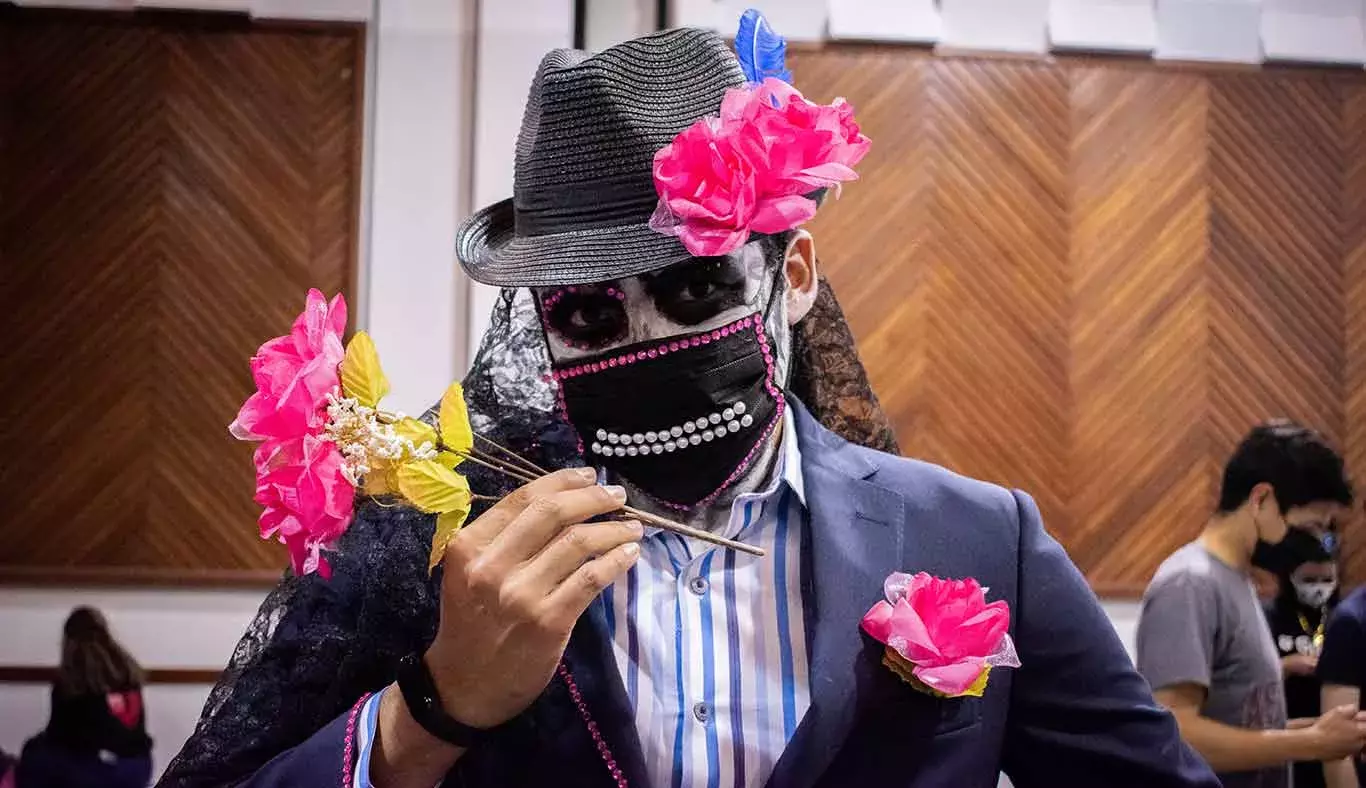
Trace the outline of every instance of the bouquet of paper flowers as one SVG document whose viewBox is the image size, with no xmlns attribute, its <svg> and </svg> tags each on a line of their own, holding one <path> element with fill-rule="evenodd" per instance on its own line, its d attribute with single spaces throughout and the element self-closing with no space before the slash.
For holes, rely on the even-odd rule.
<svg viewBox="0 0 1366 788">
<path fill-rule="evenodd" d="M 422 511 L 438 514 L 431 561 L 434 567 L 450 539 L 468 517 L 473 496 L 467 482 L 455 469 L 473 452 L 474 440 L 460 384 L 453 383 L 442 398 L 437 428 L 417 419 L 384 411 L 379 405 L 389 390 L 374 344 L 366 333 L 358 331 L 346 346 L 342 345 L 348 310 L 340 294 L 329 303 L 317 289 L 309 291 L 305 311 L 297 317 L 290 333 L 264 343 L 250 362 L 257 391 L 244 403 L 229 429 L 235 438 L 259 442 L 254 458 L 257 479 L 255 501 L 264 508 L 259 521 L 262 538 L 276 538 L 287 546 L 295 573 L 331 574 L 322 551 L 332 548 L 351 522 L 356 495 L 396 495 Z"/>
</svg>

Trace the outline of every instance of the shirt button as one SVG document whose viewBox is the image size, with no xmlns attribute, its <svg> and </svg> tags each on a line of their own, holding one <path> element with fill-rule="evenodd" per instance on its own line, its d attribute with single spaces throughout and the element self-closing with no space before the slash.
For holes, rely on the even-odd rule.
<svg viewBox="0 0 1366 788">
<path fill-rule="evenodd" d="M 709 582 L 705 577 L 697 576 L 692 579 L 689 583 L 689 588 L 691 592 L 698 596 L 703 596 L 709 591 Z"/>
<path fill-rule="evenodd" d="M 711 718 L 712 712 L 710 705 L 704 702 L 697 702 L 693 708 L 693 713 L 698 722 L 703 724 L 707 724 Z"/>
</svg>

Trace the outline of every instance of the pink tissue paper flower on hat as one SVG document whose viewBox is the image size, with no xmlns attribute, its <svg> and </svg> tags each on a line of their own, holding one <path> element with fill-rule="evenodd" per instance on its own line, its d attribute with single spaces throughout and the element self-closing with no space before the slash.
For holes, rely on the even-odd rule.
<svg viewBox="0 0 1366 788">
<path fill-rule="evenodd" d="M 257 390 L 243 405 L 230 427 L 233 436 L 243 440 L 274 440 L 296 438 L 306 432 L 320 432 L 324 426 L 329 393 L 336 391 L 340 383 L 339 365 L 346 353 L 342 340 L 347 320 L 346 304 L 339 294 L 328 304 L 320 290 L 310 289 L 305 309 L 296 319 L 289 335 L 273 339 L 262 345 L 250 362 L 252 374 Z"/>
<path fill-rule="evenodd" d="M 867 153 L 870 143 L 854 120 L 852 107 L 840 98 L 828 106 L 809 102 L 792 86 L 771 76 L 757 84 L 727 91 L 718 115 L 700 119 L 655 154 L 653 174 L 660 201 L 649 225 L 656 231 L 678 237 L 693 256 L 724 255 L 744 245 L 752 232 L 771 234 L 796 228 L 813 217 L 818 206 L 811 194 L 857 178 L 853 168 Z"/>
<path fill-rule="evenodd" d="M 1018 667 L 1020 663 L 1009 635 L 1010 613 L 1005 601 L 986 602 L 984 589 L 975 579 L 948 580 L 921 573 L 910 575 L 895 572 L 884 582 L 885 601 L 878 601 L 865 616 L 860 625 L 871 637 L 887 646 L 883 663 L 914 686 L 941 697 L 980 696 L 984 690 L 992 667 Z"/>
</svg>

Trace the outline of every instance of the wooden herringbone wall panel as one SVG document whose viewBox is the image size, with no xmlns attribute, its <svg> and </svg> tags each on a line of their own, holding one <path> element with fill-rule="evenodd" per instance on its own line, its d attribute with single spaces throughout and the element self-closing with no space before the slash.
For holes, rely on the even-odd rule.
<svg viewBox="0 0 1366 788">
<path fill-rule="evenodd" d="M 1345 460 L 1354 477 L 1359 495 L 1366 496 L 1366 307 L 1366 244 L 1366 86 L 1340 86 L 1343 104 L 1344 178 L 1343 221 L 1344 244 L 1343 251 L 1345 285 L 1342 290 L 1346 305 L 1344 354 L 1345 358 Z M 1345 562 L 1356 571 L 1357 579 L 1366 575 L 1366 535 L 1359 514 L 1357 520 L 1347 531 L 1354 537 L 1344 542 Z"/>
<path fill-rule="evenodd" d="M 1209 416 L 1215 454 L 1230 453 L 1250 423 L 1286 415 L 1312 426 L 1339 442 L 1345 437 L 1343 251 L 1344 238 L 1342 105 L 1331 83 L 1310 79 L 1269 80 L 1258 75 L 1226 75 L 1210 80 L 1210 186 L 1211 386 Z"/>
<path fill-rule="evenodd" d="M 810 95 L 830 96 L 850 94 L 868 97 L 859 109 L 859 121 L 882 131 L 861 167 L 861 180 L 826 205 L 811 228 L 818 239 L 817 254 L 823 273 L 839 284 L 841 300 L 859 304 L 859 308 L 845 311 L 860 340 L 860 351 L 873 358 L 896 359 L 895 363 L 869 367 L 872 383 L 886 412 L 899 427 L 903 442 L 922 433 L 925 403 L 927 242 L 930 225 L 932 149 L 928 111 L 934 75 L 931 60 L 910 60 L 895 50 L 869 53 L 831 53 L 822 56 L 821 68 L 804 69 L 802 87 Z M 796 67 L 801 68 L 809 54 L 798 53 Z"/>
<path fill-rule="evenodd" d="M 262 339 L 289 324 L 309 286 L 337 293 L 350 285 L 355 239 L 361 37 L 357 29 L 273 29 L 193 20 L 171 23 L 25 11 L 0 17 L 0 33 L 22 44 L 7 54 L 22 69 L 0 100 L 0 114 L 25 116 L 0 143 L 0 261 L 20 286 L 5 286 L 1 304 L 24 339 L 0 356 L 4 379 L 21 381 L 0 396 L 7 412 L 31 412 L 32 421 L 5 426 L 0 442 L 42 431 L 43 461 L 18 463 L 6 455 L 0 491 L 9 501 L 0 542 L 0 571 L 12 576 L 230 580 L 271 576 L 283 562 L 281 550 L 255 538 L 250 447 L 229 440 L 224 427 L 252 386 L 245 362 Z"/>
<path fill-rule="evenodd" d="M 1068 126 L 1066 81 L 1062 72 L 1047 66 L 950 60 L 936 63 L 930 119 L 935 178 L 928 245 L 926 408 L 923 431 L 910 437 L 908 445 L 925 457 L 971 475 L 1011 478 L 1034 495 L 1044 516 L 1059 529 L 1067 529 L 1067 363 L 1067 271 L 1054 263 L 1067 255 L 1066 164 Z"/>
<path fill-rule="evenodd" d="M 0 313 L 5 315 L 3 411 L 8 416 L 0 422 L 0 493 L 6 501 L 0 563 L 23 565 L 97 564 L 119 554 L 146 525 L 146 498 L 154 486 L 150 463 L 151 414 L 146 396 L 154 367 L 153 334 L 160 221 L 158 161 L 162 128 L 143 120 L 158 116 L 158 65 L 150 31 L 93 26 L 78 28 L 62 39 L 6 26 L 0 50 L 5 53 L 6 91 L 0 102 L 8 131 L 0 158 Z"/>
<path fill-rule="evenodd" d="M 1071 169 L 1071 365 L 1070 533 L 1057 531 L 1081 566 L 1107 584 L 1142 584 L 1151 568 L 1132 556 L 1162 556 L 1189 540 L 1208 514 L 1211 469 L 1204 415 L 1207 400 L 1205 250 L 1208 205 L 1206 141 L 1206 88 L 1201 79 L 1187 75 L 1120 71 L 1108 68 L 1077 68 L 1070 73 L 1072 114 Z"/>
<path fill-rule="evenodd" d="M 1162 557 L 1197 533 L 1214 504 L 1222 465 L 1238 437 L 1258 421 L 1279 415 L 1305 421 L 1342 444 L 1355 475 L 1366 482 L 1366 189 L 1366 85 L 1360 75 L 1267 71 L 1239 74 L 1138 63 L 1071 60 L 1050 64 L 934 57 L 881 47 L 839 47 L 797 54 L 792 65 L 798 86 L 814 98 L 848 97 L 874 144 L 862 178 L 813 223 L 825 269 L 849 313 L 867 366 L 908 452 L 971 475 L 1024 489 L 1037 497 L 1048 525 L 1102 593 L 1139 592 Z M 1354 521 L 1345 533 L 1350 576 L 1366 580 L 1366 535 Z"/>
</svg>

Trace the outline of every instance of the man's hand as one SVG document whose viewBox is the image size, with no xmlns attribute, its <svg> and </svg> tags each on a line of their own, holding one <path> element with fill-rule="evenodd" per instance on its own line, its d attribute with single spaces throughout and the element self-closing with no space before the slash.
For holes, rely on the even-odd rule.
<svg viewBox="0 0 1366 788">
<path fill-rule="evenodd" d="M 1294 654 L 1282 658 L 1282 667 L 1284 676 L 1312 676 L 1317 668 L 1317 657 L 1309 655 Z"/>
<path fill-rule="evenodd" d="M 638 522 L 581 523 L 596 516 L 620 510 L 626 500 L 623 488 L 597 486 L 592 468 L 561 471 L 522 487 L 459 531 L 446 550 L 439 633 L 425 657 L 444 705 L 454 719 L 476 728 L 491 728 L 519 714 L 537 698 L 551 679 L 578 618 L 606 587 L 625 574 L 637 559 L 642 529 Z"/>
<path fill-rule="evenodd" d="M 1366 722 L 1360 721 L 1356 708 L 1352 706 L 1339 706 L 1322 714 L 1309 729 L 1313 736 L 1314 760 L 1331 761 L 1358 755 L 1366 745 Z"/>
<path fill-rule="evenodd" d="M 576 621 L 603 589 L 622 576 L 637 560 L 642 527 L 634 522 L 582 524 L 586 519 L 620 510 L 626 497 L 621 489 L 597 486 L 591 469 L 561 471 L 529 484 L 506 498 L 458 532 L 446 550 L 439 631 L 425 658 L 446 710 L 456 720 L 476 728 L 491 728 L 517 715 L 535 700 L 552 678 Z M 370 766 L 372 783 L 381 788 L 427 788 L 439 782 L 464 751 L 439 741 L 416 724 L 397 689 L 391 686 L 380 704 L 376 743 Z"/>
</svg>

